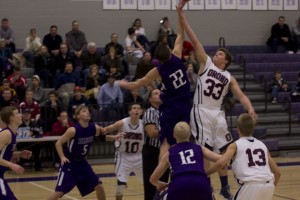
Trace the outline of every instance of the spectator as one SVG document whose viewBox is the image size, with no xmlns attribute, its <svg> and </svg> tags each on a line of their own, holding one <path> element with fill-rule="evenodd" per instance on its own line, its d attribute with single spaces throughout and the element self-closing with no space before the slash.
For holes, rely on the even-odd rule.
<svg viewBox="0 0 300 200">
<path fill-rule="evenodd" d="M 281 71 L 280 70 L 276 70 L 274 73 L 273 82 L 272 80 L 271 87 L 272 102 L 273 104 L 277 103 L 278 92 L 282 91 L 286 91 L 290 90 L 287 83 L 282 77 Z"/>
<path fill-rule="evenodd" d="M 75 67 L 75 58 L 74 54 L 69 51 L 67 46 L 66 43 L 61 43 L 60 46 L 58 55 L 54 56 L 53 57 L 53 62 L 54 62 L 53 66 L 56 71 L 56 76 L 58 76 L 62 73 L 64 72 L 65 66 L 67 62 L 71 62 Z"/>
<path fill-rule="evenodd" d="M 2 81 L 3 76 L 2 76 L 4 71 L 5 77 L 7 77 L 13 73 L 13 63 L 12 52 L 10 48 L 6 47 L 5 43 L 5 39 L 4 38 L 0 38 L 0 81 Z"/>
<path fill-rule="evenodd" d="M 58 95 L 56 91 L 50 91 L 49 94 L 49 96 L 47 100 L 41 104 L 41 120 L 45 134 L 45 135 L 49 135 L 52 130 L 51 129 L 52 124 L 57 120 L 57 118 L 62 111 L 64 111 L 64 107 L 62 102 L 59 100 Z"/>
<path fill-rule="evenodd" d="M 291 94 L 292 98 L 292 101 L 297 100 L 295 101 L 300 101 L 300 97 L 299 99 L 300 95 L 300 70 L 298 73 L 298 81 Z"/>
<path fill-rule="evenodd" d="M 8 106 L 17 106 L 18 102 L 13 99 L 11 90 L 7 89 L 4 89 L 2 92 L 2 96 L 0 98 L 0 110 L 5 107 Z"/>
<path fill-rule="evenodd" d="M 22 55 L 26 60 L 26 67 L 28 67 L 33 68 L 34 64 L 34 58 L 38 53 L 38 49 L 39 51 L 40 46 L 42 46 L 41 40 L 37 35 L 37 31 L 35 28 L 31 28 L 29 33 L 31 34 L 26 38 L 26 46 Z"/>
<path fill-rule="evenodd" d="M 9 24 L 9 20 L 7 18 L 3 18 L 1 22 L 0 33 L 0 38 L 4 38 L 5 39 L 6 47 L 10 48 L 13 54 L 14 53 L 16 52 L 16 47 L 14 41 L 15 39 L 14 32 L 10 26 Z"/>
<path fill-rule="evenodd" d="M 107 43 L 105 46 L 105 55 L 109 54 L 110 47 L 114 47 L 116 50 L 117 55 L 122 57 L 123 59 L 124 55 L 124 50 L 123 46 L 119 43 L 118 42 L 118 35 L 116 33 L 112 33 L 111 36 L 111 42 Z"/>
<path fill-rule="evenodd" d="M 98 94 L 97 98 L 98 104 L 103 115 L 103 120 L 110 121 L 114 121 L 121 118 L 118 116 L 120 113 L 120 109 L 122 108 L 123 104 L 123 94 L 120 87 L 119 86 L 115 81 L 115 76 L 111 74 L 108 77 L 108 82 L 102 85 Z"/>
<path fill-rule="evenodd" d="M 103 65 L 103 69 L 101 73 L 102 74 L 109 73 L 110 69 L 111 66 L 115 66 L 117 69 L 123 73 L 124 73 L 124 68 L 122 64 L 122 60 L 121 56 L 117 55 L 117 51 L 116 51 L 115 47 L 111 46 L 109 49 L 109 53 L 103 56 L 103 62 L 102 60 Z"/>
<path fill-rule="evenodd" d="M 150 61 L 152 61 L 152 57 L 150 52 L 144 52 L 144 55 L 142 60 L 138 62 L 137 67 L 135 73 L 134 80 L 139 79 L 145 76 L 149 71 L 155 67 L 153 63 Z"/>
<path fill-rule="evenodd" d="M 137 41 L 135 33 L 135 29 L 131 27 L 131 28 L 128 29 L 128 33 L 125 39 L 125 53 L 128 57 L 128 62 L 131 62 L 133 58 L 134 59 L 139 59 L 143 57 L 143 52 L 145 51 L 142 45 Z"/>
<path fill-rule="evenodd" d="M 21 74 L 21 70 L 20 67 L 15 67 L 14 70 L 13 74 L 8 77 L 7 79 L 13 87 L 15 90 L 17 94 L 19 100 L 22 101 L 24 98 L 26 90 L 28 86 L 28 84 L 26 78 Z"/>
<path fill-rule="evenodd" d="M 66 33 L 66 43 L 70 51 L 74 53 L 77 58 L 80 58 L 83 51 L 87 44 L 87 40 L 85 34 L 81 31 L 79 29 L 79 22 L 77 21 L 73 21 L 72 24 L 72 30 Z"/>
<path fill-rule="evenodd" d="M 12 88 L 10 82 L 8 80 L 4 80 L 2 84 L 2 86 L 0 86 L 0 93 L 2 93 L 5 89 L 9 89 L 12 93 L 12 97 L 17 100 L 18 99 L 16 91 Z"/>
<path fill-rule="evenodd" d="M 74 112 L 77 108 L 77 107 L 82 106 L 87 106 L 88 108 L 89 104 L 89 103 L 85 96 L 83 95 L 80 87 L 78 86 L 77 85 L 74 89 L 74 96 L 70 99 L 68 107 L 68 112 L 69 116 L 73 116 Z"/>
<path fill-rule="evenodd" d="M 194 49 L 191 43 L 190 42 L 185 40 L 183 43 L 182 55 L 182 59 L 183 61 L 187 61 L 189 58 L 190 52 L 193 52 L 194 50 Z"/>
<path fill-rule="evenodd" d="M 30 108 L 26 108 L 22 110 L 22 123 L 19 127 L 17 131 L 19 137 L 40 137 L 43 135 L 43 131 L 39 121 L 35 122 L 31 121 L 31 112 Z M 34 163 L 34 167 L 35 171 L 42 171 L 41 164 L 40 154 L 41 150 L 41 143 L 31 142 L 27 142 L 25 143 L 18 143 L 17 145 L 17 149 L 24 149 L 32 151 L 33 155 Z M 19 161 L 22 163 L 22 160 Z"/>
<path fill-rule="evenodd" d="M 57 56 L 59 52 L 60 46 L 60 45 L 63 41 L 61 36 L 58 34 L 57 33 L 57 26 L 55 25 L 51 25 L 50 28 L 50 33 L 44 36 L 43 41 L 43 45 L 44 45 L 48 48 L 48 52 L 53 56 Z"/>
<path fill-rule="evenodd" d="M 98 51 L 97 53 L 97 48 L 96 43 L 92 42 L 89 42 L 87 46 L 87 51 L 84 51 L 81 56 L 81 58 L 83 69 L 83 80 L 86 80 L 90 70 L 90 66 L 94 64 L 101 66 L 101 55 Z"/>
<path fill-rule="evenodd" d="M 298 52 L 300 51 L 300 17 L 299 17 L 292 26 L 292 34 L 295 44 L 295 51 Z"/>
<path fill-rule="evenodd" d="M 135 34 L 137 38 L 137 40 L 144 48 L 149 49 L 150 45 L 150 43 L 147 37 L 146 36 L 146 32 L 144 27 L 142 27 L 142 24 L 141 19 L 137 18 L 134 22 L 132 27 L 135 29 Z"/>
<path fill-rule="evenodd" d="M 143 99 L 142 98 L 139 94 L 139 90 L 138 89 L 134 89 L 134 90 L 127 91 L 124 96 L 124 104 L 125 110 L 128 110 L 129 105 L 134 104 L 132 103 L 137 103 L 143 107 L 144 103 Z"/>
<path fill-rule="evenodd" d="M 53 78 L 56 73 L 55 68 L 53 68 L 53 64 L 52 59 L 50 55 L 46 46 L 42 45 L 39 49 L 38 55 L 35 57 L 34 62 L 34 67 L 35 71 L 34 73 L 40 76 L 42 80 L 42 83 L 43 87 L 47 88 L 51 88 L 54 87 L 54 78 Z"/>
<path fill-rule="evenodd" d="M 32 82 L 31 87 L 28 88 L 33 91 L 33 96 L 34 100 L 35 100 L 40 103 L 45 100 L 46 100 L 45 93 L 44 89 L 40 86 L 40 77 L 37 75 L 33 75 L 32 78 Z"/>
<path fill-rule="evenodd" d="M 165 17 L 160 21 L 161 25 L 159 31 L 158 30 L 158 35 L 165 34 L 167 35 L 167 39 L 169 47 L 172 49 L 174 48 L 175 41 L 177 36 L 174 31 L 170 26 L 169 22 L 168 17 Z"/>
<path fill-rule="evenodd" d="M 68 62 L 67 62 L 65 66 L 65 72 L 59 76 L 56 83 L 55 90 L 57 90 L 60 98 L 62 98 L 63 104 L 65 107 L 66 108 L 67 108 L 69 101 L 70 97 L 74 95 L 73 94 L 75 86 L 79 86 L 79 80 L 78 75 L 73 72 L 73 67 L 72 63 Z"/>
<path fill-rule="evenodd" d="M 52 124 L 52 135 L 59 136 L 63 135 L 68 128 L 74 126 L 74 123 L 70 119 L 67 112 L 66 111 L 62 111 L 57 118 L 57 121 Z"/>
<path fill-rule="evenodd" d="M 97 110 L 99 109 L 96 97 L 98 96 L 98 92 L 103 82 L 103 80 L 100 76 L 99 71 L 99 67 L 96 65 L 92 65 L 90 68 L 90 72 L 88 77 L 86 81 L 86 88 L 85 95 L 90 105 Z"/>
<path fill-rule="evenodd" d="M 267 43 L 267 44 L 271 49 L 273 53 L 277 53 L 279 49 L 279 46 L 283 46 L 284 47 L 284 51 L 293 53 L 292 52 L 293 49 L 292 44 L 292 39 L 289 27 L 286 23 L 285 25 L 285 18 L 284 16 L 280 16 L 278 19 L 278 22 L 273 25 L 271 29 L 271 35 L 268 40 Z"/>
<path fill-rule="evenodd" d="M 188 79 L 190 83 L 190 87 L 191 97 L 195 96 L 194 95 L 195 90 L 197 85 L 197 81 L 198 75 L 196 72 L 197 72 L 197 69 L 195 69 L 192 62 L 188 62 L 187 64 L 186 62 L 187 71 L 186 71 L 188 78 Z"/>
<path fill-rule="evenodd" d="M 40 119 L 40 107 L 38 103 L 38 102 L 33 99 L 33 91 L 28 89 L 26 92 L 25 99 L 25 100 L 21 102 L 19 106 L 21 110 L 24 110 L 29 108 L 31 112 L 31 121 L 36 122 L 38 122 Z"/>
<path fill-rule="evenodd" d="M 162 33 L 158 35 L 158 38 L 155 44 L 151 46 L 150 51 L 153 58 L 155 55 L 155 51 L 157 47 L 157 46 L 162 45 L 167 45 L 168 47 L 168 35 L 163 33 Z"/>
</svg>

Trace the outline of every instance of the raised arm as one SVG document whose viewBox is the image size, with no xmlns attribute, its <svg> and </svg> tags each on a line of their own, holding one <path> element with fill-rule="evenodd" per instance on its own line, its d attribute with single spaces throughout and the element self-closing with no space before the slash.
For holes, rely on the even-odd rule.
<svg viewBox="0 0 300 200">
<path fill-rule="evenodd" d="M 180 16 L 178 16 L 177 25 L 178 30 L 176 31 L 178 31 L 174 46 L 173 51 L 172 49 L 172 54 L 176 55 L 177 57 L 181 59 L 182 55 L 183 44 L 184 40 L 184 30 L 182 22 L 180 18 Z M 181 2 L 179 2 L 177 6 L 176 4 L 176 9 L 181 6 Z"/>
<path fill-rule="evenodd" d="M 117 82 L 119 82 L 119 86 L 123 88 L 130 89 L 128 90 L 138 89 L 143 86 L 145 86 L 151 83 L 157 79 L 161 79 L 161 78 L 158 71 L 156 67 L 149 71 L 143 78 L 136 80 L 138 81 L 131 82 L 125 81 L 127 80 L 121 80 Z"/>
<path fill-rule="evenodd" d="M 181 0 L 177 7 L 177 11 L 184 28 L 188 36 L 192 43 L 195 50 L 196 57 L 200 65 L 199 74 L 200 74 L 203 72 L 207 58 L 207 54 L 206 54 L 202 44 L 201 43 L 197 38 L 196 35 L 191 27 L 188 22 L 186 18 L 185 14 L 182 9 L 187 1 L 185 0 Z"/>
</svg>

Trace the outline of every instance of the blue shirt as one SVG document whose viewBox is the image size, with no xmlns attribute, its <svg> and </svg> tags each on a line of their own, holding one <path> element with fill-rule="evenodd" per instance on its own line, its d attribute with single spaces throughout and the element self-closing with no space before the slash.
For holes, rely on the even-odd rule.
<svg viewBox="0 0 300 200">
<path fill-rule="evenodd" d="M 119 86 L 115 81 L 113 85 L 108 84 L 110 83 L 105 83 L 100 89 L 99 93 L 98 94 L 97 100 L 100 107 L 102 107 L 102 105 L 109 105 L 118 103 L 121 104 L 123 103 L 123 94 L 120 87 Z"/>
</svg>

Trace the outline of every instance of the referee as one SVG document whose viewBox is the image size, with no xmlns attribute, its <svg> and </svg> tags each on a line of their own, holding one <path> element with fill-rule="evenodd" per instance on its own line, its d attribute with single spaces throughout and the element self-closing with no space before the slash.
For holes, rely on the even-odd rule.
<svg viewBox="0 0 300 200">
<path fill-rule="evenodd" d="M 149 97 L 150 108 L 146 110 L 143 116 L 143 120 L 145 135 L 145 143 L 143 147 L 142 153 L 143 159 L 143 167 L 144 189 L 144 200 L 153 200 L 156 190 L 155 186 L 152 185 L 149 181 L 151 175 L 157 166 L 158 164 L 160 143 L 159 140 L 159 132 L 160 128 L 159 123 L 159 116 L 160 116 L 158 108 L 161 103 L 160 96 L 160 89 L 155 89 L 150 92 Z M 168 183 L 169 171 L 165 171 L 167 172 L 162 176 L 161 180 Z"/>
</svg>

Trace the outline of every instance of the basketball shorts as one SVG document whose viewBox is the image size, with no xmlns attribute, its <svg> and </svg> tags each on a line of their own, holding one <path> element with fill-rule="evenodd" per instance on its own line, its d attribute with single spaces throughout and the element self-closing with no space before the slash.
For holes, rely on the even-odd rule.
<svg viewBox="0 0 300 200">
<path fill-rule="evenodd" d="M 17 200 L 17 198 L 16 198 L 8 185 L 7 181 L 4 179 L 4 175 L 2 172 L 0 175 L 0 199 L 3 200 Z"/>
<path fill-rule="evenodd" d="M 252 182 L 249 182 L 245 183 L 241 186 L 236 194 L 234 199 L 239 200 L 245 200 L 243 199 L 252 200 L 272 200 L 275 188 L 273 181 L 259 182 L 254 182 L 256 181 Z"/>
</svg>

